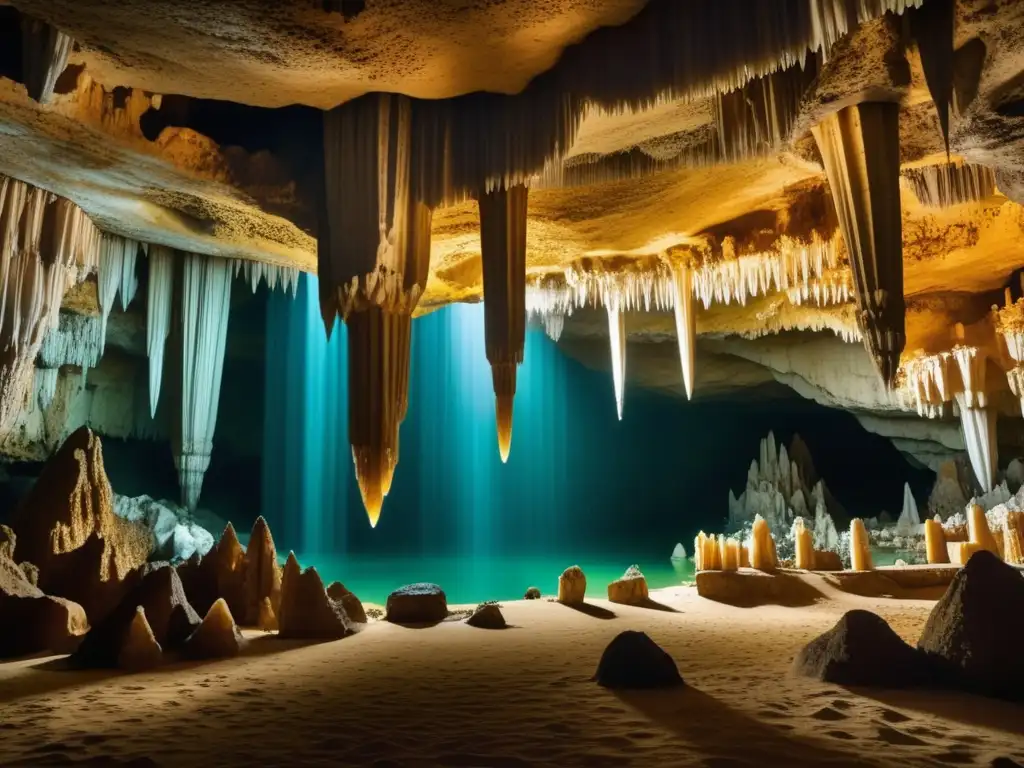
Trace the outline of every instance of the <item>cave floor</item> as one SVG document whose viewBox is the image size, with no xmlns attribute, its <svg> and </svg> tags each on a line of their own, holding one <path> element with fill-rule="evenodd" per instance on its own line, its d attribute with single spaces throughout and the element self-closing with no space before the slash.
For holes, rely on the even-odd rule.
<svg viewBox="0 0 1024 768">
<path fill-rule="evenodd" d="M 310 646 L 254 633 L 242 657 L 213 663 L 175 663 L 143 675 L 59 671 L 59 661 L 38 658 L 0 664 L 0 765 L 156 765 L 163 766 L 340 765 L 549 766 L 926 765 L 987 765 L 998 756 L 1024 762 L 1024 707 L 951 693 L 850 690 L 788 675 L 795 651 L 855 606 L 877 611 L 907 640 L 915 643 L 932 602 L 836 596 L 807 607 L 734 608 L 704 600 L 690 587 L 651 592 L 665 610 L 621 606 L 594 599 L 582 612 L 546 600 L 505 603 L 502 610 L 513 629 L 489 632 L 454 621 L 419 630 L 375 622 L 353 638 Z M 688 688 L 624 696 L 589 682 L 606 643 L 624 629 L 643 629 L 675 658 Z"/>
</svg>

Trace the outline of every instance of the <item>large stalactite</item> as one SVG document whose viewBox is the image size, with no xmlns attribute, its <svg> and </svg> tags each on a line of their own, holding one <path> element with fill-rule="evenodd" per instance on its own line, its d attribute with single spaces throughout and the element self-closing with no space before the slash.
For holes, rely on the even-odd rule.
<svg viewBox="0 0 1024 768">
<path fill-rule="evenodd" d="M 373 94 L 324 113 L 324 206 L 318 242 L 321 311 L 328 336 L 337 316 L 347 321 L 349 333 L 349 436 L 359 486 L 371 525 L 377 525 L 383 500 L 390 488 L 398 456 L 398 429 L 408 407 L 408 381 L 412 315 L 426 282 L 429 266 L 431 209 L 425 201 L 436 202 L 437 192 L 429 186 L 441 183 L 435 168 L 439 147 L 435 121 L 416 124 L 411 100 L 401 95 Z"/>
<path fill-rule="evenodd" d="M 496 403 L 496 418 L 499 453 L 502 461 L 507 461 L 511 445 L 513 413 L 517 368 L 523 361 L 526 323 L 525 280 L 526 228 L 528 191 L 524 185 L 515 185 L 508 189 L 502 189 L 479 195 L 484 302 L 485 306 L 485 342 L 487 359 L 491 366 Z"/>
<path fill-rule="evenodd" d="M 829 116 L 812 130 L 821 153 L 843 235 L 850 257 L 859 323 L 866 347 L 885 384 L 891 387 L 899 365 L 900 355 L 906 342 L 899 173 L 899 104 L 887 102 L 866 102 L 845 108 Z"/>
<path fill-rule="evenodd" d="M 0 176 L 0 441 L 7 437 L 26 401 L 33 383 L 34 363 L 47 333 L 57 327 L 60 306 L 65 292 L 98 264 L 99 233 L 82 211 L 67 200 L 14 179 Z"/>
<path fill-rule="evenodd" d="M 675 322 L 684 386 L 687 398 L 692 400 L 695 375 L 695 359 L 696 323 L 695 304 L 692 287 L 692 271 L 688 265 L 680 263 L 673 266 L 672 273 Z"/>
<path fill-rule="evenodd" d="M 148 259 L 149 265 L 147 307 L 147 352 L 149 363 L 149 385 L 150 415 L 155 419 L 161 386 L 165 348 L 171 325 L 172 309 L 174 267 L 172 250 L 162 246 L 150 245 Z"/>
</svg>

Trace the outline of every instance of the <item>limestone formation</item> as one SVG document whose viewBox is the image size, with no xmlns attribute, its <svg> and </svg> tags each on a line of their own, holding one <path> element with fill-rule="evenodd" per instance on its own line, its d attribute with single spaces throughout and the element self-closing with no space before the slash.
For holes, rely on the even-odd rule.
<svg viewBox="0 0 1024 768">
<path fill-rule="evenodd" d="M 353 633 L 352 624 L 341 603 L 330 599 L 315 568 L 311 567 L 302 570 L 294 554 L 290 553 L 284 569 L 281 587 L 281 603 L 278 618 L 279 628 L 278 637 L 293 639 L 328 640 L 341 639 Z"/>
<path fill-rule="evenodd" d="M 864 610 L 850 610 L 832 628 L 813 640 L 798 653 L 793 663 L 794 673 L 832 684 L 889 687 L 904 687 L 921 683 L 927 679 L 928 669 L 924 657 L 900 638 L 880 616 Z"/>
<path fill-rule="evenodd" d="M 367 618 L 365 610 L 359 598 L 346 588 L 339 582 L 335 581 L 328 586 L 326 591 L 329 597 L 333 600 L 341 603 L 347 615 L 351 621 L 362 624 L 367 623 Z"/>
<path fill-rule="evenodd" d="M 496 401 L 496 415 L 499 453 L 503 462 L 507 461 L 511 443 L 513 403 L 516 387 L 516 370 L 523 360 L 525 337 L 526 311 L 525 299 L 526 255 L 527 186 L 521 184 L 505 189 L 496 189 L 480 195 L 479 202 L 485 321 L 485 348 L 491 368 Z"/>
<path fill-rule="evenodd" d="M 133 610 L 133 614 L 124 631 L 124 636 L 116 650 L 116 667 L 129 672 L 135 672 L 146 671 L 160 665 L 163 659 L 162 649 L 148 623 L 144 608 L 140 606 Z"/>
<path fill-rule="evenodd" d="M 224 598 L 233 615 L 245 616 L 247 611 L 246 588 L 246 553 L 239 541 L 233 525 L 229 522 L 216 545 L 204 558 L 196 554 L 186 562 L 178 565 L 177 570 L 189 600 L 198 613 L 205 615 L 217 599 Z"/>
<path fill-rule="evenodd" d="M 1018 570 L 1000 561 L 996 555 L 979 549 L 956 575 L 944 595 L 934 607 L 922 632 L 918 647 L 936 663 L 936 669 L 948 684 L 986 695 L 1019 700 L 1024 689 L 1024 659 L 1019 652 L 1017 640 L 1024 631 L 1024 580 Z"/>
<path fill-rule="evenodd" d="M 673 267 L 673 299 L 676 328 L 683 382 L 687 398 L 692 400 L 695 375 L 696 319 L 691 270 L 688 265 L 678 264 Z"/>
<path fill-rule="evenodd" d="M 22 63 L 23 75 L 29 96 L 42 104 L 48 104 L 52 99 L 57 80 L 64 70 L 74 43 L 70 36 L 46 22 L 23 15 L 21 27 L 22 47 Z"/>
<path fill-rule="evenodd" d="M 557 601 L 567 605 L 579 605 L 584 602 L 586 590 L 586 578 L 580 566 L 572 566 L 564 570 L 558 579 Z"/>
<path fill-rule="evenodd" d="M 812 130 L 821 153 L 844 239 L 850 256 L 859 323 L 866 347 L 885 385 L 893 386 L 906 338 L 903 281 L 902 232 L 899 189 L 899 104 L 892 102 L 862 102 L 831 114 Z"/>
<path fill-rule="evenodd" d="M 398 624 L 429 624 L 443 621 L 448 615 L 446 595 L 438 585 L 427 583 L 416 583 L 401 587 L 389 594 L 386 604 L 386 621 Z"/>
<path fill-rule="evenodd" d="M 612 689 L 647 689 L 668 688 L 682 686 L 684 682 L 672 657 L 643 632 L 627 630 L 619 634 L 611 641 L 602 654 L 594 679 L 601 686 Z"/>
<path fill-rule="evenodd" d="M 117 603 L 127 587 L 124 583 L 130 572 L 146 561 L 152 549 L 152 540 L 148 530 L 115 516 L 112 505 L 112 492 L 104 468 L 101 441 L 88 428 L 82 427 L 70 436 L 45 466 L 39 479 L 23 500 L 14 518 L 13 527 L 18 535 L 19 556 L 38 567 L 38 586 L 46 593 L 80 603 L 94 624 Z"/>
<path fill-rule="evenodd" d="M 140 622 L 136 609 L 143 609 L 147 632 L 161 648 L 167 651 L 178 651 L 202 621 L 188 601 L 177 571 L 167 564 L 152 564 L 141 569 L 137 582 L 108 617 L 92 626 L 73 656 L 72 661 L 78 666 L 107 668 L 116 666 L 131 624 Z M 140 628 L 136 627 L 129 631 L 137 636 Z"/>
<path fill-rule="evenodd" d="M 263 598 L 260 603 L 258 620 L 256 624 L 257 628 L 265 632 L 275 632 L 279 630 L 279 624 L 271 602 L 269 598 Z"/>
<path fill-rule="evenodd" d="M 626 359 L 626 341 L 625 318 L 616 298 L 606 305 L 611 353 L 613 381 L 618 419 L 621 421 L 623 417 Z"/>
<path fill-rule="evenodd" d="M 916 534 L 920 528 L 921 522 L 916 502 L 908 482 L 904 486 L 903 507 L 896 526 L 896 532 L 902 536 L 907 536 Z"/>
<path fill-rule="evenodd" d="M 620 579 L 612 582 L 608 585 L 608 598 L 610 602 L 632 605 L 641 605 L 649 600 L 649 592 L 646 580 L 638 566 L 634 565 L 628 568 Z"/>
<path fill-rule="evenodd" d="M 863 520 L 856 518 L 851 521 L 850 530 L 850 549 L 851 569 L 857 571 L 873 570 L 874 566 L 870 550 L 870 539 Z"/>
<path fill-rule="evenodd" d="M 251 532 L 248 546 L 245 552 L 242 566 L 244 573 L 243 578 L 245 598 L 245 610 L 242 621 L 244 625 L 252 626 L 258 623 L 262 599 L 269 598 L 275 615 L 280 611 L 281 574 L 277 562 L 276 548 L 269 527 L 261 515 L 256 521 Z"/>
<path fill-rule="evenodd" d="M 187 639 L 183 646 L 183 653 L 191 658 L 204 659 L 231 658 L 238 655 L 244 640 L 225 601 L 221 598 L 216 601 L 207 613 L 198 627 Z"/>
<path fill-rule="evenodd" d="M 151 418 L 156 416 L 163 374 L 163 365 L 166 342 L 170 332 L 172 317 L 173 282 L 174 274 L 173 253 L 170 249 L 156 245 L 150 245 L 148 252 L 148 292 L 146 308 L 147 316 L 147 354 L 149 362 L 149 397 Z"/>
<path fill-rule="evenodd" d="M 485 603 L 477 607 L 472 614 L 465 622 L 469 625 L 477 628 L 488 629 L 504 629 L 508 626 L 501 611 L 500 606 L 494 603 Z"/>
</svg>

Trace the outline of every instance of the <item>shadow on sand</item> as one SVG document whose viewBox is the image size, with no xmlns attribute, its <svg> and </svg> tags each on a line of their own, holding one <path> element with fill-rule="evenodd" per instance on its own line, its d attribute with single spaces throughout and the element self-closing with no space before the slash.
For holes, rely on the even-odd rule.
<svg viewBox="0 0 1024 768">
<path fill-rule="evenodd" d="M 650 721 L 674 733 L 697 752 L 692 757 L 703 757 L 705 765 L 737 766 L 742 765 L 785 765 L 789 767 L 822 768 L 826 766 L 873 766 L 878 764 L 853 758 L 849 753 L 830 750 L 813 741 L 797 737 L 727 706 L 710 695 L 690 686 L 669 689 L 646 691 L 612 691 L 621 701 L 641 713 Z"/>
<path fill-rule="evenodd" d="M 563 603 L 558 604 L 597 619 L 608 620 L 616 618 L 617 614 L 610 610 L 590 603 L 571 604 Z"/>
<path fill-rule="evenodd" d="M 972 694 L 935 688 L 905 689 L 885 689 L 847 686 L 848 691 L 858 696 L 876 701 L 889 707 L 900 708 L 940 717 L 972 727 L 981 726 L 1024 737 L 1024 706 L 1017 703 L 978 696 Z"/>
</svg>

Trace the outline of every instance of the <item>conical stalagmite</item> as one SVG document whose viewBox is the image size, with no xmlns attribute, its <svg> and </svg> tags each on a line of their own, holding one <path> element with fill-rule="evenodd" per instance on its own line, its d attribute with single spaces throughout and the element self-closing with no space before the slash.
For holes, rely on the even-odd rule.
<svg viewBox="0 0 1024 768">
<path fill-rule="evenodd" d="M 618 418 L 621 422 L 623 416 L 626 350 L 626 337 L 624 317 L 617 300 L 609 297 L 606 307 L 608 318 L 613 380 Z"/>
<path fill-rule="evenodd" d="M 390 488 L 398 456 L 398 428 L 408 408 L 408 391 L 411 315 L 425 286 L 429 264 L 431 210 L 426 201 L 436 202 L 437 192 L 430 186 L 434 147 L 428 129 L 416 130 L 411 101 L 400 95 L 370 94 L 324 113 L 324 196 L 318 244 L 321 312 L 328 335 L 337 315 L 347 321 L 349 332 L 349 435 L 359 487 L 372 527 L 378 522 L 383 498 Z"/>
<path fill-rule="evenodd" d="M 847 107 L 827 117 L 812 130 L 823 159 L 826 173 L 850 259 L 860 328 L 868 351 L 885 384 L 891 387 L 899 365 L 900 356 L 906 341 L 899 174 L 899 104 L 887 102 L 866 102 Z"/>
<path fill-rule="evenodd" d="M 683 379 L 687 398 L 692 399 L 695 374 L 695 348 L 696 326 L 695 305 L 692 288 L 692 274 L 688 265 L 678 264 L 673 267 L 672 272 L 675 320 Z"/>
<path fill-rule="evenodd" d="M 28 95 L 33 99 L 43 104 L 48 103 L 52 98 L 57 81 L 66 66 L 69 54 L 73 46 L 73 39 L 48 23 L 22 15 L 22 61 L 23 77 Z"/>
<path fill-rule="evenodd" d="M 496 397 L 496 413 L 498 444 L 502 462 L 507 461 L 511 443 L 514 400 L 517 368 L 523 361 L 526 323 L 525 280 L 526 221 L 528 189 L 522 184 L 495 190 L 479 196 L 484 303 L 485 307 L 485 342 L 487 358 L 492 368 L 493 384 Z"/>
</svg>

